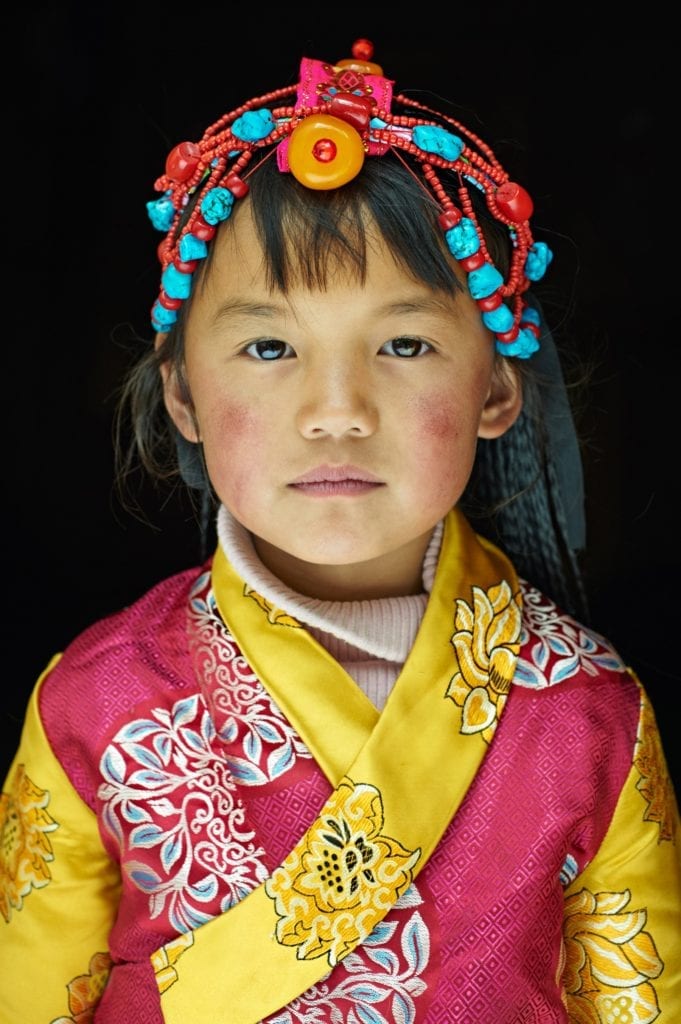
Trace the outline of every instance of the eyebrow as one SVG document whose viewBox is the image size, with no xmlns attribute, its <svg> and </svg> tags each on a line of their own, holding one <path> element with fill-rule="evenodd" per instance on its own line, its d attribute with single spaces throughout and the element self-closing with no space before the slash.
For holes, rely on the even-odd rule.
<svg viewBox="0 0 681 1024">
<path fill-rule="evenodd" d="M 413 314 L 434 313 L 452 315 L 451 299 L 456 297 L 448 295 L 441 297 L 436 293 L 416 297 L 389 301 L 377 307 L 374 312 L 378 317 Z M 213 324 L 219 325 L 223 320 L 244 317 L 271 319 L 279 315 L 291 314 L 291 308 L 282 303 L 256 302 L 235 298 L 227 300 L 220 305 L 213 316 Z"/>
<path fill-rule="evenodd" d="M 213 324 L 218 325 L 222 320 L 241 317 L 271 318 L 278 314 L 282 314 L 284 310 L 283 306 L 275 303 L 255 302 L 237 299 L 233 299 L 223 302 L 217 309 L 213 317 Z"/>
</svg>

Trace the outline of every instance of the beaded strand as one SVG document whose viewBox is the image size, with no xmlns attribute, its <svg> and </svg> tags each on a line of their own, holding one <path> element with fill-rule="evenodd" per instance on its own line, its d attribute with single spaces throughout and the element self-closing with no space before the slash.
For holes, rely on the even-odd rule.
<svg viewBox="0 0 681 1024">
<path fill-rule="evenodd" d="M 390 102 L 403 109 L 395 112 L 371 97 L 380 94 L 390 101 L 391 85 L 378 65 L 369 62 L 374 49 L 368 40 L 358 40 L 353 47 L 353 58 L 334 65 L 304 59 L 298 85 L 276 89 L 248 101 L 217 119 L 197 142 L 179 143 L 167 157 L 165 171 L 153 185 L 161 198 L 146 204 L 150 220 L 165 236 L 157 250 L 162 269 L 161 289 L 152 310 L 152 326 L 161 334 L 171 329 L 184 300 L 191 294 L 192 276 L 221 223 L 230 216 L 234 201 L 248 194 L 247 171 L 255 152 L 277 153 L 280 168 L 311 188 L 337 188 L 356 175 L 365 157 L 391 153 L 420 180 L 401 154 L 409 156 L 420 169 L 422 182 L 442 211 L 438 218 L 449 250 L 467 276 L 468 290 L 480 309 L 484 325 L 494 334 L 498 352 L 526 359 L 538 350 L 538 326 L 532 310 L 522 300 L 523 293 L 544 274 L 553 256 L 546 243 L 534 242 L 529 222 L 533 209 L 532 199 L 523 188 L 511 180 L 489 145 L 455 119 L 400 93 Z M 483 194 L 490 214 L 508 230 L 511 243 L 510 267 L 505 280 L 492 261 L 471 200 L 470 187 Z M 443 185 L 437 170 L 452 171 L 459 179 L 455 202 Z M 314 85 L 318 102 L 309 103 Z M 292 97 L 299 101 L 293 105 L 281 102 Z"/>
</svg>

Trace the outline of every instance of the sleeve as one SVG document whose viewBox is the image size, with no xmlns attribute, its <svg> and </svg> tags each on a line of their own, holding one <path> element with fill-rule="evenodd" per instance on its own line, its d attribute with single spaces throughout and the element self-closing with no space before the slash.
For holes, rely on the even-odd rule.
<svg viewBox="0 0 681 1024">
<path fill-rule="evenodd" d="M 19 747 L 11 765 L 0 798 L 0 832 L 3 838 L 0 863 L 0 1023 L 65 1024 L 91 1016 L 109 973 L 108 936 L 115 916 L 120 888 L 120 872 L 103 847 L 94 812 L 82 801 L 51 749 L 40 719 L 38 696 L 42 683 L 60 656 L 55 657 L 38 680 L 28 706 Z"/>
<path fill-rule="evenodd" d="M 635 677 L 641 697 L 637 735 L 631 765 L 604 840 L 590 863 L 566 891 L 564 925 L 565 958 L 563 980 L 570 1021 L 625 1020 L 647 1024 L 657 1020 L 665 1024 L 681 1020 L 681 833 L 678 804 L 669 774 L 653 709 L 641 684 Z"/>
</svg>

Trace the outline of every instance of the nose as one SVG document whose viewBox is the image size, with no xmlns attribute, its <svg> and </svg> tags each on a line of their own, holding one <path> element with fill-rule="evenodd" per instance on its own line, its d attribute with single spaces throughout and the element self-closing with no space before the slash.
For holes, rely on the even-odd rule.
<svg viewBox="0 0 681 1024">
<path fill-rule="evenodd" d="M 354 437 L 370 436 L 376 429 L 378 422 L 378 410 L 370 394 L 371 389 L 365 369 L 358 366 L 343 365 L 339 366 L 327 366 L 308 373 L 296 419 L 298 429 L 302 436 L 309 439 L 326 436 L 338 438 L 347 436 Z"/>
</svg>

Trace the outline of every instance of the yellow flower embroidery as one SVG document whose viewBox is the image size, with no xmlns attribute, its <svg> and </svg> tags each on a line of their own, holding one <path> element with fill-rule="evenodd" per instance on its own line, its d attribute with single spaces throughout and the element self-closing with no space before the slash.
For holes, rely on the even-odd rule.
<svg viewBox="0 0 681 1024">
<path fill-rule="evenodd" d="M 643 930 L 646 923 L 646 910 L 627 910 L 631 895 L 629 891 L 592 893 L 586 888 L 566 898 L 564 932 L 566 965 L 563 978 L 570 1018 L 582 1024 L 605 1024 L 611 1020 L 622 1024 L 650 1024 L 660 1015 L 656 994 L 649 980 L 661 974 L 663 966 L 650 934 Z"/>
<path fill-rule="evenodd" d="M 675 831 L 674 796 L 671 779 L 667 770 L 659 732 L 656 728 L 653 711 L 649 701 L 643 698 L 640 728 L 634 762 L 641 776 L 636 787 L 648 804 L 647 808 L 643 819 L 659 824 L 659 842 L 666 840 L 675 841 Z"/>
<path fill-rule="evenodd" d="M 89 963 L 89 972 L 74 978 L 67 986 L 68 994 L 68 1006 L 71 1016 L 58 1018 L 50 1024 L 92 1024 L 95 1010 L 101 998 L 109 976 L 112 962 L 108 953 L 102 952 L 93 955 Z"/>
<path fill-rule="evenodd" d="M 489 743 L 506 700 L 514 673 L 518 653 L 521 628 L 521 609 L 506 580 L 486 591 L 473 586 L 473 606 L 462 599 L 456 601 L 455 631 L 451 639 L 457 657 L 459 670 L 450 682 L 446 695 L 462 708 L 462 734 L 480 733 L 485 741 Z"/>
<path fill-rule="evenodd" d="M 267 600 L 255 590 L 247 585 L 244 585 L 244 595 L 253 599 L 256 603 L 265 613 L 270 624 L 300 628 L 300 623 L 281 609 L 277 607 Z"/>
<path fill-rule="evenodd" d="M 327 803 L 317 824 L 265 883 L 266 894 L 274 901 L 278 918 L 276 937 L 282 945 L 297 946 L 297 959 L 313 959 L 327 954 L 330 966 L 334 966 L 368 936 L 396 899 L 406 891 L 413 879 L 413 870 L 421 851 L 410 852 L 394 839 L 381 834 L 384 821 L 382 801 L 378 789 L 368 784 L 354 784 L 349 779 L 343 781 Z"/>
<path fill-rule="evenodd" d="M 41 888 L 47 885 L 51 879 L 51 874 L 46 862 L 53 860 L 53 851 L 47 833 L 57 828 L 58 824 L 45 810 L 49 800 L 49 792 L 42 790 L 34 784 L 26 774 L 24 765 L 18 765 L 14 774 L 10 791 L 0 795 L 0 910 L 5 921 L 9 922 L 12 909 L 21 910 L 24 897 L 34 888 Z"/>
<path fill-rule="evenodd" d="M 178 980 L 178 973 L 174 965 L 178 959 L 194 942 L 194 937 L 191 932 L 187 932 L 163 946 L 152 955 L 151 959 L 159 991 L 161 995 Z"/>
</svg>

